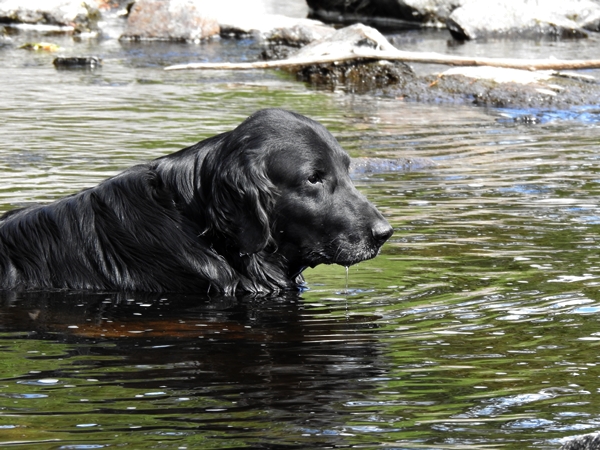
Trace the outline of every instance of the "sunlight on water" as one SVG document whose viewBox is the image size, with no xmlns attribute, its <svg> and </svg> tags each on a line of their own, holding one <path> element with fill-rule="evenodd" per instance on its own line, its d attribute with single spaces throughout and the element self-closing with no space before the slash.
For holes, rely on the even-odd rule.
<svg viewBox="0 0 600 450">
<path fill-rule="evenodd" d="M 4 49 L 3 109 L 0 124 L 0 211 L 32 202 L 44 202 L 88 187 L 128 166 L 168 153 L 235 126 L 259 107 L 277 106 L 293 109 L 325 123 L 353 156 L 421 158 L 432 163 L 406 172 L 355 174 L 356 185 L 392 222 L 395 233 L 378 258 L 350 267 L 322 266 L 306 271 L 309 291 L 270 299 L 215 299 L 169 296 L 63 293 L 5 294 L 0 315 L 0 352 L 4 363 L 0 373 L 0 441 L 17 447 L 90 448 L 129 446 L 133 448 L 358 447 L 462 449 L 467 448 L 556 449 L 566 437 L 600 430 L 598 366 L 600 296 L 598 126 L 594 110 L 567 113 L 487 110 L 462 106 L 404 104 L 399 101 L 312 91 L 281 73 L 162 73 L 161 64 L 187 61 L 213 47 L 156 45 L 149 56 L 137 47 L 100 42 L 98 51 L 106 52 L 104 68 L 95 72 L 55 72 L 47 55 L 24 55 Z M 533 123 L 517 119 L 525 113 L 541 118 Z"/>
</svg>

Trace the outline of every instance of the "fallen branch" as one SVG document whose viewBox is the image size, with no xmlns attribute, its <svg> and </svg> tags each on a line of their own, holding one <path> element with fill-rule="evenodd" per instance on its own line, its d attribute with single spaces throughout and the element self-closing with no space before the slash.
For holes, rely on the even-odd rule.
<svg viewBox="0 0 600 450">
<path fill-rule="evenodd" d="M 530 70 L 571 70 L 600 68 L 600 60 L 569 60 L 547 59 L 526 59 L 471 57 L 454 56 L 431 52 L 411 52 L 398 50 L 394 51 L 384 51 L 366 48 L 356 48 L 349 52 L 345 52 L 337 54 L 319 55 L 312 57 L 292 57 L 287 59 L 239 63 L 195 63 L 167 66 L 164 70 L 241 70 L 287 68 L 359 60 L 382 60 L 458 66 L 484 66 Z"/>
<path fill-rule="evenodd" d="M 284 68 L 304 66 L 319 64 L 332 63 L 358 59 L 363 57 L 358 56 L 354 53 L 348 53 L 344 54 L 338 54 L 330 56 L 325 56 L 298 58 L 293 57 L 286 59 L 265 61 L 261 61 L 241 63 L 192 63 L 168 66 L 164 70 L 185 70 L 189 69 L 210 70 L 240 70 L 263 69 Z"/>
<path fill-rule="evenodd" d="M 548 59 L 521 59 L 507 58 L 465 57 L 448 55 L 431 52 L 427 52 L 387 51 L 365 52 L 358 48 L 355 52 L 358 57 L 372 57 L 377 53 L 378 59 L 399 61 L 406 62 L 415 62 L 433 64 L 441 64 L 457 66 L 483 66 L 529 70 L 566 70 L 589 69 L 600 68 L 600 60 L 570 60 Z"/>
</svg>

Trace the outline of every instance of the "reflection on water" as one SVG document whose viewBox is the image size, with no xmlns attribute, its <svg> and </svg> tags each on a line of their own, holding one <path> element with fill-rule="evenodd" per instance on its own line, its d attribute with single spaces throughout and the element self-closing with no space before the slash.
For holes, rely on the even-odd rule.
<svg viewBox="0 0 600 450">
<path fill-rule="evenodd" d="M 90 439 L 98 443 L 109 443 L 123 439 L 131 445 L 163 441 L 181 441 L 185 435 L 195 440 L 222 438 L 246 440 L 248 444 L 261 441 L 266 429 L 281 428 L 270 439 L 282 442 L 288 440 L 285 429 L 296 429 L 292 442 L 306 435 L 335 432 L 344 422 L 323 419 L 336 414 L 334 406 L 362 398 L 360 391 L 371 387 L 381 372 L 377 340 L 372 339 L 367 317 L 322 321 L 312 315 L 301 303 L 297 294 L 275 299 L 254 300 L 250 299 L 165 298 L 121 295 L 31 294 L 4 298 L 4 343 L 8 345 L 17 340 L 12 351 L 27 352 L 27 360 L 20 363 L 21 374 L 12 376 L 3 397 L 11 400 L 4 412 L 13 417 L 5 421 L 17 426 L 40 415 L 62 416 L 58 430 L 47 429 L 45 435 L 61 438 L 76 442 L 79 427 L 98 434 Z M 139 437 L 130 438 L 122 435 L 137 428 L 144 430 Z M 37 349 L 31 339 L 48 343 Z"/>
<path fill-rule="evenodd" d="M 160 44 L 145 46 L 104 41 L 79 43 L 68 52 L 101 54 L 103 69 L 91 72 L 55 71 L 51 55 L 26 53 L 11 47 L 0 49 L 4 77 L 0 85 L 3 108 L 0 114 L 0 211 L 31 202 L 47 201 L 93 184 L 127 166 L 171 152 L 216 133 L 229 130 L 259 107 L 276 106 L 297 110 L 326 124 L 353 156 L 430 158 L 434 163 L 408 172 L 356 173 L 357 187 L 382 209 L 397 231 L 378 258 L 350 268 L 323 266 L 306 272 L 310 291 L 273 298 L 219 298 L 71 293 L 3 294 L 0 309 L 0 442 L 26 448 L 89 448 L 128 446 L 132 448 L 328 448 L 332 447 L 553 449 L 569 436 L 600 430 L 598 363 L 600 297 L 598 123 L 594 108 L 570 112 L 494 110 L 456 106 L 404 104 L 400 101 L 313 91 L 278 72 L 242 73 L 162 72 L 164 64 L 216 58 L 222 49 L 237 57 L 259 51 L 251 41 L 234 44 L 228 41 L 195 46 Z"/>
</svg>

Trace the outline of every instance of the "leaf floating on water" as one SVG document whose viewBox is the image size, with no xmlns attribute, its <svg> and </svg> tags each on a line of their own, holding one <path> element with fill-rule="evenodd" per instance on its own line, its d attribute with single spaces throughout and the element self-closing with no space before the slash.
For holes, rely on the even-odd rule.
<svg viewBox="0 0 600 450">
<path fill-rule="evenodd" d="M 35 51 L 40 51 L 55 52 L 61 49 L 59 46 L 55 44 L 46 42 L 40 42 L 36 43 L 25 43 L 18 48 Z"/>
</svg>

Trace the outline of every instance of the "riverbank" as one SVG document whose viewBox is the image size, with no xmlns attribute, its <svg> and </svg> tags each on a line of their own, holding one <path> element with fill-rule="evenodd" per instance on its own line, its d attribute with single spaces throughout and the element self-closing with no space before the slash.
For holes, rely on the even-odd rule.
<svg viewBox="0 0 600 450">
<path fill-rule="evenodd" d="M 35 14 L 15 16 L 14 21 L 4 25 L 0 51 L 19 50 L 25 60 L 36 61 L 45 60 L 62 70 L 96 70 L 113 62 L 100 52 L 91 53 L 89 49 L 102 47 L 108 40 L 125 47 L 139 45 L 140 50 L 156 41 L 171 41 L 180 46 L 177 57 L 162 61 L 163 66 L 199 62 L 191 56 L 186 61 L 178 56 L 186 54 L 200 54 L 200 62 L 253 62 L 289 57 L 302 50 L 307 44 L 326 40 L 336 29 L 331 25 L 300 17 L 308 11 L 294 6 L 282 16 L 276 9 L 262 8 L 244 17 L 242 10 L 224 17 L 223 9 L 216 22 L 177 21 L 177 15 L 171 18 L 176 24 L 168 24 L 162 28 L 156 26 L 157 18 L 166 23 L 164 16 L 149 13 L 156 12 L 157 4 L 146 1 L 135 3 L 155 7 L 131 22 L 132 6 L 125 2 L 99 2 L 96 8 L 87 7 L 71 13 L 81 24 L 70 26 L 67 18 L 62 24 L 23 24 L 24 18 Z M 510 108 L 538 108 L 565 109 L 600 103 L 600 72 L 596 69 L 569 71 L 562 70 L 536 71 L 481 67 L 454 68 L 441 64 L 388 62 L 374 58 L 361 58 L 350 61 L 307 64 L 292 68 L 259 69 L 259 73 L 284 70 L 312 89 L 383 97 L 412 102 L 464 104 Z M 575 40 L 544 36 L 521 38 L 508 37 L 483 40 L 456 41 L 448 30 L 434 28 L 413 30 L 389 30 L 381 37 L 394 49 L 424 52 L 436 51 L 447 56 L 488 56 L 522 58 L 571 59 L 594 58 L 597 38 L 593 32 L 584 39 Z M 210 54 L 201 55 L 203 47 L 212 49 Z M 208 35 L 197 34 L 198 26 Z M 233 56 L 230 51 L 232 47 L 239 47 Z M 82 53 L 82 42 L 89 43 Z M 43 52 L 49 57 L 39 57 Z M 58 17 L 55 13 L 46 17 Z"/>
</svg>

